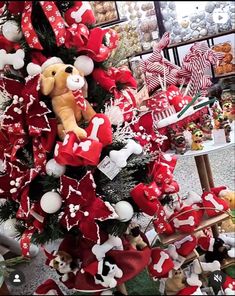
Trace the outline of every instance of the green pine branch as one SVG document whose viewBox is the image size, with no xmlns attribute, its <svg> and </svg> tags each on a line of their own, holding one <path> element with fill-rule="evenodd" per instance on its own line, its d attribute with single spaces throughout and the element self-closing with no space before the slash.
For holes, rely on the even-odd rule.
<svg viewBox="0 0 235 296">
<path fill-rule="evenodd" d="M 1 223 L 9 219 L 14 218 L 15 218 L 17 212 L 19 207 L 19 204 L 12 200 L 7 200 L 6 202 L 0 205 L 0 223 Z"/>
</svg>

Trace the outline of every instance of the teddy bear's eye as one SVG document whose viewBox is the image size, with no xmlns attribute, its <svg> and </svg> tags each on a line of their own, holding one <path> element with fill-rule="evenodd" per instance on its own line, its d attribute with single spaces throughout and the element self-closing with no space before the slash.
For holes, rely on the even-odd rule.
<svg viewBox="0 0 235 296">
<path fill-rule="evenodd" d="M 52 71 L 51 75 L 52 73 L 52 76 L 55 76 L 56 72 L 54 71 Z"/>
</svg>

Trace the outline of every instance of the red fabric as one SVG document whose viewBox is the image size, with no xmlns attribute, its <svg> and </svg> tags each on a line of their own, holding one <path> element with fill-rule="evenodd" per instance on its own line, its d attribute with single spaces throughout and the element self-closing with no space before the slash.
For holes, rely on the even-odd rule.
<svg viewBox="0 0 235 296">
<path fill-rule="evenodd" d="M 157 212 L 160 207 L 162 208 L 162 207 L 158 199 L 161 195 L 161 191 L 158 188 L 155 182 L 150 183 L 152 184 L 145 185 L 142 183 L 140 183 L 131 190 L 130 194 L 132 197 L 134 201 L 138 206 L 140 210 L 149 215 L 152 216 Z"/>
<path fill-rule="evenodd" d="M 44 283 L 37 287 L 36 291 L 34 292 L 34 296 L 35 294 L 38 295 L 46 295 L 49 291 L 54 290 L 55 290 L 57 294 L 56 295 L 62 296 L 64 295 L 54 280 L 50 279 L 49 279 L 44 282 Z"/>
<path fill-rule="evenodd" d="M 218 197 L 212 192 L 204 192 L 202 196 L 203 204 L 204 207 L 213 208 L 215 209 L 206 209 L 206 212 L 209 217 L 212 217 L 220 215 L 224 212 L 222 211 L 226 211 L 229 209 L 229 205 L 227 201 Z M 215 206 L 216 203 L 216 208 Z"/>
<path fill-rule="evenodd" d="M 74 1 L 74 5 L 65 12 L 64 17 L 66 21 L 69 25 L 73 25 L 75 23 L 82 23 L 86 25 L 91 25 L 95 23 L 96 22 L 96 18 L 95 17 L 91 7 L 88 1 Z M 79 17 L 78 18 L 78 13 L 81 16 Z M 73 14 L 75 14 L 74 16 L 73 18 Z M 77 18 L 76 16 L 77 13 Z"/>
</svg>

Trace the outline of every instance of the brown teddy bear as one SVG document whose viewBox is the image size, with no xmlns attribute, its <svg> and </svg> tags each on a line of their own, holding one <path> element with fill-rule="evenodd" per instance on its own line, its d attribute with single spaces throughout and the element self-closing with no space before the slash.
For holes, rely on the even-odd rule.
<svg viewBox="0 0 235 296">
<path fill-rule="evenodd" d="M 44 69 L 41 75 L 41 90 L 42 94 L 51 96 L 52 101 L 53 111 L 54 111 L 59 122 L 58 127 L 58 134 L 61 139 L 64 139 L 66 133 L 73 131 L 77 135 L 78 139 L 83 139 L 87 137 L 87 132 L 83 128 L 79 127 L 79 123 L 84 120 L 89 122 L 96 113 L 89 103 L 84 97 L 85 85 L 85 81 L 82 73 L 77 70 L 74 66 L 61 63 L 57 63 L 48 66 Z"/>
</svg>

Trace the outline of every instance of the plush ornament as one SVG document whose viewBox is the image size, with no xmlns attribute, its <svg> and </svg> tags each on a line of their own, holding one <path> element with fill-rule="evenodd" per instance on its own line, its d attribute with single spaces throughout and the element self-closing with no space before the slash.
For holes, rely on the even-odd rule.
<svg viewBox="0 0 235 296">
<path fill-rule="evenodd" d="M 56 178 L 59 178 L 60 177 L 65 173 L 66 167 L 57 163 L 55 159 L 50 159 L 47 163 L 45 168 L 46 170 L 47 175 L 52 176 Z"/>
<path fill-rule="evenodd" d="M 174 264 L 172 259 L 170 257 L 165 251 L 160 248 L 154 248 L 152 249 L 151 258 L 151 262 L 148 267 L 149 272 L 151 276 L 155 278 L 159 278 L 167 276 L 168 272 L 169 272 L 174 268 Z"/>
<path fill-rule="evenodd" d="M 188 286 L 190 287 L 186 287 L 179 291 L 176 295 L 183 295 L 187 296 L 192 295 L 203 295 L 205 294 L 201 291 L 200 287 L 196 286 Z"/>
<path fill-rule="evenodd" d="M 24 9 L 25 3 L 20 1 L 9 1 L 8 4 L 7 8 L 10 13 L 11 14 L 15 15 L 16 17 L 17 15 L 22 13 Z"/>
<path fill-rule="evenodd" d="M 153 178 L 154 180 L 157 184 L 171 183 L 173 179 L 173 175 L 169 165 L 168 165 L 164 163 L 158 163 L 154 166 L 153 173 Z"/>
<path fill-rule="evenodd" d="M 218 197 L 212 192 L 204 192 L 202 196 L 203 204 L 204 207 L 209 207 L 214 209 L 206 209 L 206 212 L 209 217 L 213 217 L 221 214 L 222 211 L 227 211 L 229 208 L 228 202 Z"/>
<path fill-rule="evenodd" d="M 113 288 L 117 286 L 117 282 L 116 278 L 120 279 L 123 275 L 123 271 L 118 267 L 113 258 L 112 258 L 108 256 L 102 260 L 98 262 L 99 261 L 96 261 L 83 268 L 84 271 L 94 276 L 94 280 L 96 284 L 99 284 L 106 288 Z"/>
<path fill-rule="evenodd" d="M 52 279 L 48 279 L 42 284 L 38 287 L 37 288 L 33 295 L 55 295 L 62 296 L 64 295 L 60 289 L 59 288 L 57 284 Z"/>
<path fill-rule="evenodd" d="M 31 62 L 31 63 L 28 64 L 26 68 L 26 70 L 28 74 L 28 75 L 33 76 L 38 74 L 41 73 L 41 67 L 38 65 Z"/>
<path fill-rule="evenodd" d="M 235 279 L 227 275 L 226 278 L 225 282 L 222 285 L 223 290 L 225 291 L 225 295 L 234 295 L 235 291 Z"/>
<path fill-rule="evenodd" d="M 67 83 L 73 80 L 73 85 L 77 84 L 78 89 L 80 88 L 81 84 L 79 71 L 74 67 L 70 65 L 60 64 L 54 64 L 46 67 L 45 68 L 42 73 L 41 84 L 41 92 L 45 95 L 49 95 L 52 99 L 52 103 L 53 109 L 59 120 L 61 121 L 61 125 L 58 126 L 58 132 L 61 137 L 63 136 L 63 130 L 66 134 L 71 131 L 75 133 L 79 139 L 83 139 L 87 137 L 87 132 L 83 128 L 79 127 L 77 123 L 83 118 L 87 121 L 90 121 L 95 114 L 95 112 L 89 103 L 83 99 L 86 103 L 86 109 L 83 113 L 79 105 L 77 105 L 73 94 L 71 90 L 69 90 Z M 79 79 L 76 84 L 77 77 Z"/>
<path fill-rule="evenodd" d="M 223 240 L 220 238 L 209 238 L 201 237 L 198 241 L 199 246 L 204 250 L 206 251 L 205 256 L 206 263 L 207 262 L 212 262 L 215 260 L 221 262 L 228 256 L 228 252 Z M 205 249 L 208 248 L 208 250 Z"/>
<path fill-rule="evenodd" d="M 178 182 L 174 180 L 173 180 L 169 183 L 164 183 L 161 187 L 161 191 L 166 194 L 173 194 L 179 192 L 180 189 L 179 186 Z"/>
<path fill-rule="evenodd" d="M 125 201 L 120 201 L 116 203 L 114 207 L 115 209 L 116 214 L 117 212 L 118 218 L 116 218 L 122 222 L 126 222 L 132 219 L 132 218 L 134 214 L 134 210 L 132 206 L 129 202 Z"/>
<path fill-rule="evenodd" d="M 127 230 L 126 235 L 127 240 L 130 242 L 131 245 L 134 249 L 141 250 L 148 246 L 147 245 L 144 241 L 141 236 L 140 227 L 134 223 L 130 224 Z"/>
<path fill-rule="evenodd" d="M 185 206 L 187 207 L 183 207 L 180 211 L 175 213 L 170 219 L 171 219 L 171 223 L 172 227 L 181 232 L 189 233 L 194 231 L 198 224 L 198 216 L 197 212 L 193 211 L 191 206 Z"/>
<path fill-rule="evenodd" d="M 172 272 L 171 276 L 167 278 L 167 279 L 165 283 L 165 291 L 166 295 L 174 295 L 181 290 L 186 287 L 185 282 L 185 277 L 184 273 L 182 269 L 176 270 L 173 269 Z"/>
<path fill-rule="evenodd" d="M 143 150 L 142 146 L 131 139 L 129 139 L 125 147 L 118 151 L 114 150 L 110 151 L 109 156 L 112 161 L 115 162 L 116 165 L 121 168 L 125 167 L 127 164 L 127 160 L 132 154 L 136 154 L 137 155 L 141 154 Z"/>
<path fill-rule="evenodd" d="M 174 107 L 177 113 L 178 112 L 180 111 L 192 101 L 192 97 L 188 96 L 187 96 L 177 95 L 179 96 L 174 96 L 172 100 L 171 99 L 171 103 Z"/>
<path fill-rule="evenodd" d="M 77 57 L 74 63 L 75 68 L 76 68 L 86 76 L 90 75 L 93 71 L 94 67 L 94 63 L 92 59 L 89 57 L 84 55 L 80 55 L 82 56 Z"/>
<path fill-rule="evenodd" d="M 10 219 L 8 219 L 4 222 L 3 227 L 4 234 L 9 237 L 16 237 L 17 233 L 15 226 L 16 226 L 16 219 L 14 218 Z"/>
<path fill-rule="evenodd" d="M 74 261 L 71 255 L 64 251 L 62 251 L 60 250 L 51 254 L 45 250 L 44 251 L 45 253 L 48 259 L 47 258 L 46 264 L 48 264 L 51 268 L 55 269 L 57 273 L 61 276 L 60 280 L 63 282 L 65 282 L 78 271 L 78 266 Z"/>
<path fill-rule="evenodd" d="M 15 70 L 19 70 L 19 69 L 23 68 L 24 64 L 24 61 L 25 53 L 22 49 L 18 49 L 15 53 L 8 53 L 3 49 L 1 49 L 0 52 L 0 70 L 3 70 L 6 64 L 7 65 L 12 65 Z"/>
<path fill-rule="evenodd" d="M 162 208 L 154 218 L 153 223 L 155 229 L 158 234 L 163 234 L 170 235 L 174 233 L 174 229 L 171 225 L 167 220 L 166 214 L 163 208 Z"/>
<path fill-rule="evenodd" d="M 190 206 L 197 203 L 201 203 L 202 201 L 202 199 L 200 195 L 195 192 L 191 191 L 187 193 L 186 199 L 183 200 L 184 204 L 185 205 Z"/>
<path fill-rule="evenodd" d="M 212 237 L 205 236 L 203 237 L 199 237 L 198 240 L 198 245 L 202 250 L 207 251 L 213 251 L 213 246 L 215 242 L 215 239 Z"/>
<path fill-rule="evenodd" d="M 235 192 L 231 190 L 224 186 L 220 186 L 222 187 L 212 188 L 211 187 L 211 191 L 217 195 L 215 196 L 219 196 L 218 197 L 223 199 L 227 201 L 231 210 L 235 210 Z"/>
<path fill-rule="evenodd" d="M 4 23 L 2 27 L 2 33 L 5 38 L 9 41 L 13 42 L 17 42 L 21 39 L 23 35 L 19 28 L 18 24 L 13 20 L 9 20 Z"/>
<path fill-rule="evenodd" d="M 192 253 L 195 248 L 197 244 L 197 238 L 193 235 L 189 235 L 180 240 L 175 242 L 174 244 L 176 248 L 177 253 L 181 256 L 186 257 L 190 254 Z"/>
<path fill-rule="evenodd" d="M 212 272 L 218 270 L 220 270 L 221 267 L 220 262 L 215 260 L 209 263 L 203 262 L 199 262 L 199 260 L 197 259 L 195 259 L 192 264 L 193 272 L 197 274 L 200 274 L 204 272 Z"/>
<path fill-rule="evenodd" d="M 143 212 L 151 216 L 153 216 L 161 205 L 158 199 L 161 195 L 161 192 L 154 181 L 152 183 L 148 185 L 144 185 L 143 183 L 140 183 L 133 188 L 130 193 L 134 201 Z"/>
<path fill-rule="evenodd" d="M 41 197 L 40 204 L 41 207 L 44 212 L 49 214 L 56 213 L 61 207 L 62 203 L 62 199 L 60 195 L 56 192 L 51 191 L 46 193 Z"/>
<path fill-rule="evenodd" d="M 102 244 L 97 244 L 92 247 L 92 252 L 96 257 L 97 260 L 100 261 L 105 258 L 106 253 L 112 249 L 121 250 L 123 250 L 122 240 L 118 237 L 117 237 L 110 235 L 109 236 L 109 237 L 107 241 L 106 241 Z"/>
<path fill-rule="evenodd" d="M 235 252 L 234 253 L 235 249 L 235 238 L 233 234 L 229 235 L 230 234 L 221 234 L 220 233 L 219 238 L 223 240 L 226 245 L 229 246 L 228 255 L 229 257 L 234 258 Z"/>
<path fill-rule="evenodd" d="M 64 16 L 66 21 L 70 26 L 74 24 L 75 23 L 82 23 L 86 25 L 91 25 L 95 23 L 96 21 L 93 11 L 89 2 L 87 1 L 75 1 L 74 4 L 74 6 L 70 8 L 65 12 Z"/>
</svg>

